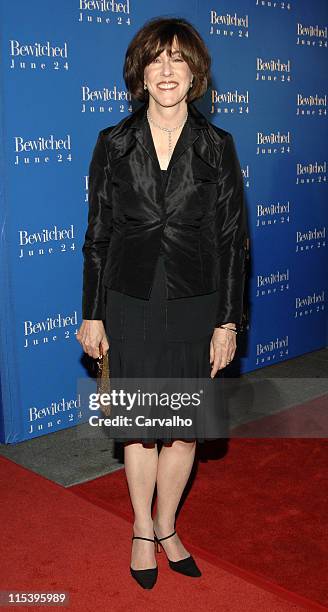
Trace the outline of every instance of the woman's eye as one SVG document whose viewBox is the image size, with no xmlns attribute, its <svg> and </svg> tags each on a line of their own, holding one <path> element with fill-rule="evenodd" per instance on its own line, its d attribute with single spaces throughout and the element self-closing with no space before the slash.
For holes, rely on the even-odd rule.
<svg viewBox="0 0 328 612">
<path fill-rule="evenodd" d="M 172 61 L 175 62 L 184 62 L 184 59 L 180 57 L 178 58 L 172 58 Z M 160 60 L 157 56 L 157 58 L 154 58 L 151 63 L 156 63 L 160 62 Z"/>
</svg>

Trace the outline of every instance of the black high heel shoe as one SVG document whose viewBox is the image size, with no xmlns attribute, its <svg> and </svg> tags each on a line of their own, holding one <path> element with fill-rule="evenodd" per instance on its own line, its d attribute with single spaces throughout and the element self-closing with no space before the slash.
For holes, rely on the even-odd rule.
<svg viewBox="0 0 328 612">
<path fill-rule="evenodd" d="M 157 579 L 158 573 L 158 568 L 157 564 L 155 568 L 139 569 L 140 570 L 133 569 L 130 565 L 130 572 L 133 577 L 138 583 L 142 587 L 146 589 L 151 589 L 155 584 Z M 156 547 L 155 540 L 156 539 L 152 539 L 138 536 L 133 536 L 131 540 L 138 539 L 147 540 L 153 542 Z"/>
<path fill-rule="evenodd" d="M 202 575 L 202 574 L 195 561 L 191 554 L 189 556 L 180 560 L 176 561 L 172 561 L 168 558 L 168 562 L 171 569 L 179 573 L 192 577 L 198 577 Z M 156 544 L 157 548 L 157 552 L 161 552 L 161 545 L 164 551 L 163 545 L 160 542 L 169 538 L 176 534 L 176 530 L 168 536 L 162 538 L 158 538 L 154 532 L 154 537 Z"/>
</svg>

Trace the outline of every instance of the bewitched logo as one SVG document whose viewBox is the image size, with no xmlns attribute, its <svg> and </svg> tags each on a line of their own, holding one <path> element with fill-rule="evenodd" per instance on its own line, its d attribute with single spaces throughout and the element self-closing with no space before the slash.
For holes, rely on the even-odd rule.
<svg viewBox="0 0 328 612">
<path fill-rule="evenodd" d="M 258 292 L 258 295 L 264 295 L 262 289 L 269 287 L 271 293 L 278 289 L 273 285 L 284 284 L 289 282 L 289 270 L 287 267 L 285 271 L 278 270 L 265 275 L 257 275 L 257 288 L 262 290 Z M 281 289 L 279 286 L 279 291 Z"/>
<path fill-rule="evenodd" d="M 313 252 L 313 248 L 321 248 L 326 246 L 326 228 L 324 225 L 320 230 L 317 227 L 301 231 L 296 231 L 296 252 L 305 252 L 303 251 Z"/>
<path fill-rule="evenodd" d="M 306 164 L 298 163 L 296 165 L 296 171 L 297 175 L 296 180 L 296 184 L 312 183 L 317 182 L 326 182 L 327 178 L 327 161 L 320 163 L 316 160 L 315 162 L 307 163 Z"/>
<path fill-rule="evenodd" d="M 120 102 L 131 101 L 131 93 L 123 89 L 121 90 L 115 85 L 110 89 L 106 87 L 99 89 L 93 89 L 86 85 L 81 87 L 82 103 L 81 113 L 90 112 L 113 112 L 113 107 L 112 102 Z M 120 113 L 124 110 L 120 108 Z"/>
<path fill-rule="evenodd" d="M 216 10 L 210 10 L 210 35 L 220 35 L 227 36 L 227 32 L 232 38 L 235 34 L 239 38 L 244 37 L 248 37 L 248 26 L 249 28 L 248 14 L 246 14 L 241 16 L 236 13 L 218 14 Z"/>
<path fill-rule="evenodd" d="M 211 23 L 216 24 L 224 25 L 225 26 L 248 27 L 248 16 L 247 14 L 243 16 L 238 16 L 236 12 L 233 14 L 229 13 L 223 14 L 218 14 L 214 9 L 210 13 L 210 17 Z"/>
<path fill-rule="evenodd" d="M 110 13 L 117 15 L 118 23 L 122 23 L 120 15 L 130 15 L 130 4 L 129 0 L 122 1 L 118 2 L 114 0 L 79 0 L 79 6 L 80 12 L 78 21 L 80 22 L 87 21 L 85 22 L 109 23 L 112 21 L 111 17 L 107 16 Z M 93 13 L 99 13 L 94 16 Z"/>
<path fill-rule="evenodd" d="M 65 417 L 65 423 L 67 424 L 71 423 L 75 420 L 81 418 L 81 414 L 80 410 L 81 406 L 81 398 L 79 393 L 76 398 L 68 400 L 64 397 L 60 400 L 56 401 L 52 401 L 50 405 L 40 408 L 33 406 L 28 409 L 28 412 L 30 424 L 29 433 L 33 433 L 35 431 L 40 431 L 44 429 L 48 430 L 55 426 L 62 425 Z M 41 421 L 47 421 L 44 423 Z"/>
<path fill-rule="evenodd" d="M 324 311 L 325 305 L 325 292 L 323 289 L 320 294 L 314 291 L 311 295 L 301 296 L 297 296 L 295 299 L 295 318 L 301 317 L 302 319 L 306 316 L 312 315 L 321 311 Z"/>
<path fill-rule="evenodd" d="M 256 348 L 256 353 L 257 357 L 256 362 L 257 365 L 262 363 L 275 361 L 276 357 L 281 358 L 288 355 L 289 349 L 289 336 L 287 335 L 284 337 L 277 337 L 264 343 L 257 343 Z"/>
<path fill-rule="evenodd" d="M 321 96 L 317 94 L 308 96 L 303 96 L 302 94 L 298 94 L 297 97 L 297 102 L 298 106 L 305 106 L 303 105 L 312 106 L 327 106 L 327 95 Z"/>
<path fill-rule="evenodd" d="M 308 25 L 304 26 L 303 24 L 299 23 L 297 23 L 297 34 L 300 36 L 314 37 L 327 39 L 327 26 L 323 27 L 321 27 L 318 25 L 312 26 L 314 25 Z"/>
<path fill-rule="evenodd" d="M 304 95 L 298 92 L 297 97 L 297 107 L 296 114 L 306 116 L 317 114 L 318 115 L 325 116 L 327 113 L 327 95 L 320 95 L 316 93 L 309 95 Z"/>
<path fill-rule="evenodd" d="M 257 214 L 256 227 L 262 227 L 273 224 L 278 225 L 278 223 L 286 223 L 290 221 L 290 203 L 288 200 L 285 204 L 279 201 L 270 203 L 259 202 L 256 207 Z"/>
<path fill-rule="evenodd" d="M 10 39 L 10 44 L 11 56 L 21 56 L 44 57 L 59 57 L 66 58 L 68 57 L 67 48 L 67 43 L 65 42 L 63 46 L 54 46 L 48 41 L 45 43 L 36 42 L 32 44 L 22 44 L 17 40 Z"/>
<path fill-rule="evenodd" d="M 219 92 L 213 89 L 211 93 L 212 106 L 211 107 L 211 114 L 215 113 L 226 112 L 226 109 L 229 109 L 228 112 L 232 112 L 232 108 L 234 108 L 234 112 L 238 112 L 240 114 L 243 112 L 249 113 L 249 91 L 241 92 L 236 89 L 234 90 L 228 90 L 224 92 Z"/>
<path fill-rule="evenodd" d="M 296 25 L 297 29 L 297 37 L 296 44 L 308 47 L 314 47 L 314 46 L 327 48 L 327 26 L 321 27 L 318 24 L 314 25 L 304 25 L 298 22 Z"/>
<path fill-rule="evenodd" d="M 290 131 L 283 133 L 279 130 L 276 132 L 265 133 L 263 132 L 257 132 L 257 147 L 256 154 L 274 154 L 279 152 L 282 153 L 289 153 L 290 151 L 291 135 Z"/>
<path fill-rule="evenodd" d="M 269 59 L 260 57 L 256 57 L 256 81 L 268 81 L 291 82 L 291 63 L 289 59 L 285 62 L 279 58 L 275 59 L 271 58 Z"/>
<path fill-rule="evenodd" d="M 71 152 L 71 137 L 68 133 L 65 138 L 55 138 L 52 133 L 48 138 L 41 136 L 35 139 L 26 139 L 21 136 L 14 137 L 14 148 L 16 155 L 14 165 L 25 164 L 48 163 L 50 160 L 48 153 L 60 151 L 67 151 L 66 156 L 62 153 L 58 153 L 53 157 L 57 162 L 70 161 L 72 160 Z M 40 152 L 42 155 L 30 155 L 35 152 Z"/>
<path fill-rule="evenodd" d="M 10 69 L 18 68 L 23 69 L 29 68 L 34 69 L 40 68 L 41 70 L 45 69 L 47 65 L 55 69 L 64 68 L 68 70 L 68 45 L 66 41 L 61 45 L 55 45 L 48 41 L 44 43 L 38 42 L 23 44 L 18 40 L 14 39 L 9 40 L 10 46 L 10 52 L 11 58 Z M 46 64 L 45 60 L 52 59 L 51 63 Z M 59 60 L 65 60 L 64 62 L 60 62 Z"/>
<path fill-rule="evenodd" d="M 24 348 L 28 348 L 30 346 L 34 346 L 54 341 L 56 341 L 61 338 L 68 339 L 72 337 L 72 329 L 68 328 L 74 328 L 73 333 L 76 333 L 77 325 L 77 310 L 73 314 L 64 316 L 60 313 L 54 317 L 50 316 L 43 320 L 37 321 L 28 320 L 24 321 L 24 333 L 25 339 Z M 64 332 L 59 336 L 59 330 Z"/>
<path fill-rule="evenodd" d="M 74 225 L 72 224 L 67 228 L 60 228 L 56 225 L 50 228 L 43 228 L 42 230 L 34 232 L 30 232 L 27 230 L 19 230 L 19 239 L 20 251 L 19 258 L 30 257 L 37 255 L 42 255 L 49 254 L 70 252 L 75 251 L 75 245 L 72 241 L 75 239 L 74 230 Z"/>
</svg>

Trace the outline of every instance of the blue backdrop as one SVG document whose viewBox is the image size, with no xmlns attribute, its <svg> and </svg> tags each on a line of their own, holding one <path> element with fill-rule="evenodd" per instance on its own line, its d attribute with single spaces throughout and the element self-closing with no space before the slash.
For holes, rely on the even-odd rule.
<svg viewBox="0 0 328 612">
<path fill-rule="evenodd" d="M 12 443 L 75 425 L 81 421 L 77 380 L 86 375 L 81 348 L 74 337 L 81 322 L 82 252 L 88 207 L 88 166 L 99 129 L 115 124 L 134 109 L 122 75 L 124 54 L 133 35 L 149 17 L 161 16 L 181 16 L 190 20 L 204 37 L 212 57 L 213 88 L 196 105 L 209 119 L 233 134 L 244 175 L 251 243 L 251 264 L 248 294 L 250 314 L 249 328 L 239 348 L 242 372 L 251 371 L 327 345 L 327 314 L 325 302 L 328 281 L 326 236 L 327 216 L 327 36 L 328 6 L 325 0 L 285 2 L 261 0 L 168 0 L 155 3 L 148 1 L 36 0 L 1 1 L 1 233 L 1 441 Z"/>
</svg>

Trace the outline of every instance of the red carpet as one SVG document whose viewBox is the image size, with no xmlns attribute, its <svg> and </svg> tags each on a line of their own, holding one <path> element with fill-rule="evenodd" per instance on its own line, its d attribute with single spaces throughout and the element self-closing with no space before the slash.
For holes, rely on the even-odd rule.
<svg viewBox="0 0 328 612">
<path fill-rule="evenodd" d="M 245 572 L 252 573 L 254 580 L 265 580 L 286 590 L 327 606 L 328 602 L 328 583 L 327 578 L 328 556 L 327 519 L 327 441 L 319 439 L 232 439 L 228 448 L 222 448 L 226 441 L 220 441 L 221 449 L 214 443 L 217 453 L 216 459 L 198 463 L 197 475 L 178 518 L 177 527 L 187 546 L 192 550 L 219 567 L 225 567 L 246 576 Z M 120 471 L 71 488 L 73 492 L 132 522 L 132 512 L 124 472 Z M 239 569 L 233 570 L 229 564 Z"/>
<path fill-rule="evenodd" d="M 325 439 L 328 435 L 328 395 L 323 395 L 299 405 L 293 406 L 283 411 L 247 423 L 233 429 L 233 437 L 245 437 L 250 438 L 259 437 L 304 438 L 320 438 Z"/>
<path fill-rule="evenodd" d="M 200 558 L 199 564 L 203 571 L 203 577 L 195 580 L 175 574 L 168 568 L 164 553 L 158 555 L 159 577 L 153 591 L 144 591 L 134 582 L 129 573 L 131 526 L 128 522 L 81 498 L 72 492 L 0 456 L 2 563 L 0 589 L 24 592 L 68 592 L 70 599 L 67 609 L 80 612 L 122 612 L 126 610 L 145 612 L 156 612 L 160 609 L 184 612 L 190 609 L 190 597 L 193 610 L 233 612 L 261 610 L 261 612 L 287 612 L 300 610 L 323 609 L 300 600 L 300 605 L 285 600 L 283 591 L 279 594 L 272 593 Z M 37 606 L 21 606 L 17 609 L 42 610 Z M 120 474 L 116 474 L 111 483 L 118 482 Z"/>
</svg>

